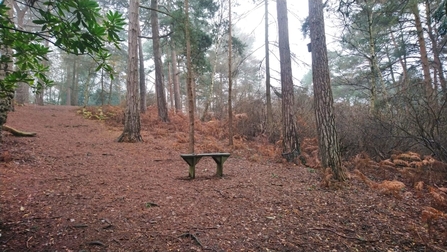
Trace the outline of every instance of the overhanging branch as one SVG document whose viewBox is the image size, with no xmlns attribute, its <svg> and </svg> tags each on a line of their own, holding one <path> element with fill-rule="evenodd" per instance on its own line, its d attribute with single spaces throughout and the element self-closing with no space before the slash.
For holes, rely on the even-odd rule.
<svg viewBox="0 0 447 252">
<path fill-rule="evenodd" d="M 161 13 L 170 17 L 172 17 L 172 15 L 167 12 L 162 11 L 157 9 L 153 9 L 153 8 L 141 5 L 139 7 L 143 9 L 149 10 L 151 11 L 155 11 Z"/>
<path fill-rule="evenodd" d="M 172 31 L 167 34 L 159 36 L 159 38 L 164 38 L 168 37 L 173 34 L 173 31 Z M 154 39 L 153 37 L 143 36 L 139 35 L 138 37 L 140 38 L 153 39 Z"/>
</svg>

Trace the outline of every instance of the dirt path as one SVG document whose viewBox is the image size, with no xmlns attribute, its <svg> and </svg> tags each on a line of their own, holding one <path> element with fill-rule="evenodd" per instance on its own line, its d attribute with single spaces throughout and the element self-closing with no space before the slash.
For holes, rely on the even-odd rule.
<svg viewBox="0 0 447 252">
<path fill-rule="evenodd" d="M 339 190 L 326 190 L 319 187 L 320 177 L 314 170 L 274 163 L 262 164 L 248 161 L 243 155 L 232 155 L 224 165 L 224 179 L 215 177 L 215 165 L 212 159 L 203 159 L 197 167 L 195 180 L 187 180 L 188 169 L 186 163 L 178 157 L 187 144 L 179 141 L 173 128 L 160 135 L 160 129 L 147 125 L 148 131 L 143 132 L 144 143 L 130 144 L 113 142 L 121 132 L 105 126 L 103 123 L 84 119 L 76 113 L 76 107 L 53 106 L 39 107 L 31 106 L 21 107 L 9 115 L 7 124 L 21 130 L 38 132 L 35 138 L 17 138 L 3 132 L 3 150 L 8 150 L 11 161 L 0 163 L 0 250 L 5 251 L 254 251 L 429 251 L 434 247 L 426 247 L 421 239 L 426 239 L 426 230 L 420 222 L 420 205 L 410 193 L 401 199 L 382 195 L 370 190 L 362 183 L 354 181 Z"/>
</svg>

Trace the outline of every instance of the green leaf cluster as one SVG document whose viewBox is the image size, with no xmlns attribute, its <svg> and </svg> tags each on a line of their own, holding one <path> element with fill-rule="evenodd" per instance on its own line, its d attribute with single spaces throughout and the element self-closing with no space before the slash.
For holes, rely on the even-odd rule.
<svg viewBox="0 0 447 252">
<path fill-rule="evenodd" d="M 68 53 L 78 55 L 90 55 L 98 64 L 97 70 L 103 69 L 109 73 L 112 78 L 113 69 L 107 62 L 111 55 L 107 49 L 110 44 L 119 49 L 119 44 L 122 40 L 119 36 L 126 22 L 121 13 L 110 11 L 103 15 L 97 1 L 89 0 L 69 0 L 59 1 L 51 0 L 34 5 L 30 3 L 30 10 L 34 13 L 33 22 L 41 28 L 37 31 L 29 32 L 16 27 L 8 15 L 9 8 L 3 4 L 0 4 L 0 34 L 1 52 L 0 63 L 2 67 L 4 77 L 0 82 L 0 89 L 1 93 L 14 91 L 16 83 L 23 82 L 27 83 L 39 91 L 44 87 L 52 85 L 52 81 L 47 77 L 48 67 L 45 63 L 50 49 L 44 42 L 50 43 Z M 6 64 L 13 62 L 15 66 L 13 69 L 6 69 Z"/>
</svg>

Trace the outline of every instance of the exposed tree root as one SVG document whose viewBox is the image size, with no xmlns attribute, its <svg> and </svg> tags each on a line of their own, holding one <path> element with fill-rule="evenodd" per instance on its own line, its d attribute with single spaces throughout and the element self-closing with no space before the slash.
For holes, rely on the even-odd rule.
<svg viewBox="0 0 447 252">
<path fill-rule="evenodd" d="M 2 125 L 2 130 L 5 131 L 9 132 L 15 136 L 22 137 L 33 137 L 37 134 L 34 132 L 28 132 L 20 131 L 11 127 L 6 125 Z"/>
</svg>

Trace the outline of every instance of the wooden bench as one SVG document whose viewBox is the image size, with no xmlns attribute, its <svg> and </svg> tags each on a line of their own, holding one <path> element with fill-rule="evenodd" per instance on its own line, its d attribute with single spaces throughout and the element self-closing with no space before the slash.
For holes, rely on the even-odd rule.
<svg viewBox="0 0 447 252">
<path fill-rule="evenodd" d="M 215 162 L 216 162 L 217 166 L 217 176 L 222 177 L 223 175 L 223 164 L 227 159 L 230 155 L 230 153 L 202 153 L 200 154 L 180 154 L 180 155 L 189 165 L 189 177 L 191 178 L 195 178 L 195 165 L 199 162 L 202 157 L 212 157 Z"/>
</svg>

